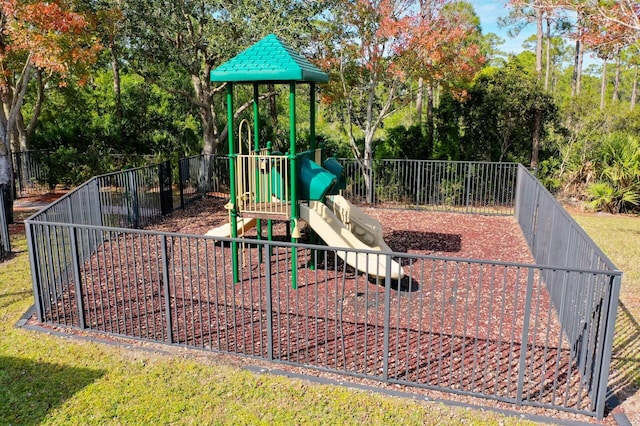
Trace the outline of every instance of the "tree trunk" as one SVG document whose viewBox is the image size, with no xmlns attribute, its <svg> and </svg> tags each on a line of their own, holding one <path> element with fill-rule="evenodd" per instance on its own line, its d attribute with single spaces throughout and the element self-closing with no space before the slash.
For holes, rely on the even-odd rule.
<svg viewBox="0 0 640 426">
<path fill-rule="evenodd" d="M 551 24 L 550 19 L 551 18 L 547 17 L 546 22 L 547 29 L 546 38 L 546 64 L 545 73 L 544 90 L 548 92 L 550 79 L 551 69 Z"/>
<path fill-rule="evenodd" d="M 604 58 L 602 67 L 601 84 L 600 110 L 603 111 L 605 107 L 605 99 L 607 83 L 607 62 Z"/>
<path fill-rule="evenodd" d="M 540 108 L 536 108 L 534 111 L 534 129 L 533 136 L 532 151 L 530 167 L 533 170 L 537 170 L 538 166 L 539 159 L 540 139 L 541 132 L 542 112 Z"/>
<path fill-rule="evenodd" d="M 638 69 L 639 67 L 637 63 L 634 67 L 634 74 L 633 81 L 631 98 L 630 103 L 630 109 L 632 112 L 635 108 L 637 100 L 638 84 Z"/>
<path fill-rule="evenodd" d="M 201 78 L 197 75 L 191 76 L 193 86 L 195 90 L 199 113 L 203 128 L 203 144 L 202 154 L 207 155 L 215 154 L 217 151 L 218 143 L 222 142 L 223 137 L 218 132 L 216 121 L 216 117 L 212 105 L 212 97 L 208 79 L 209 72 L 205 72 L 206 78 Z"/>
<path fill-rule="evenodd" d="M 374 137 L 377 127 L 374 122 L 373 112 L 373 108 L 376 97 L 375 91 L 376 85 L 376 80 L 374 75 L 371 75 L 368 87 L 366 114 L 366 121 L 364 131 L 364 150 L 363 154 L 364 166 L 364 174 L 367 191 L 367 203 L 374 203 L 374 195 L 373 180 L 371 174 L 372 170 L 373 142 Z"/>
<path fill-rule="evenodd" d="M 584 50 L 581 44 L 581 46 L 578 58 L 577 76 L 576 81 L 576 95 L 580 95 L 581 93 L 581 89 L 582 75 L 584 59 Z"/>
<path fill-rule="evenodd" d="M 199 110 L 203 128 L 203 138 L 204 146 L 203 144 L 202 154 L 207 155 L 216 154 L 218 145 L 220 142 L 220 136 L 217 131 L 215 120 L 215 116 L 212 112 L 210 107 L 200 107 Z"/>
<path fill-rule="evenodd" d="M 417 123 L 420 127 L 422 124 L 423 105 L 424 89 L 424 80 L 421 76 L 418 80 L 417 96 L 416 101 L 416 115 Z"/>
<path fill-rule="evenodd" d="M 543 15 L 541 7 L 536 7 L 535 11 L 536 17 L 536 72 L 538 81 L 540 81 L 542 76 L 542 64 L 543 42 L 544 35 L 543 30 Z M 536 5 L 540 6 L 539 5 L 539 1 L 536 1 Z"/>
<path fill-rule="evenodd" d="M 619 99 L 620 71 L 621 73 L 621 53 L 619 50 L 616 55 L 616 66 L 615 70 L 614 89 L 612 96 L 612 103 L 616 103 Z"/>
<path fill-rule="evenodd" d="M 431 83 L 427 85 L 427 112 L 426 133 L 426 137 L 428 146 L 433 146 L 434 140 L 434 89 Z"/>
<path fill-rule="evenodd" d="M 542 110 L 536 105 L 534 112 L 534 126 L 532 138 L 532 146 L 530 167 L 535 171 L 538 167 L 538 161 L 540 145 L 540 141 L 542 122 Z M 541 79 L 542 75 L 542 69 L 543 31 L 543 22 L 542 9 L 537 6 L 536 11 L 537 37 L 536 35 L 536 72 L 538 83 Z M 539 6 L 539 1 L 535 3 Z"/>
<path fill-rule="evenodd" d="M 11 155 L 4 155 L 0 154 L 0 200 L 4 205 L 5 214 L 7 223 L 10 224 L 14 223 L 13 210 L 13 201 L 14 197 L 13 190 L 13 182 L 11 160 Z"/>
<path fill-rule="evenodd" d="M 575 47 L 574 68 L 572 79 L 572 91 L 571 93 L 572 97 L 578 96 L 581 91 L 581 80 L 582 74 L 583 54 L 582 45 L 579 39 L 577 38 Z"/>
<path fill-rule="evenodd" d="M 32 72 L 31 53 L 26 60 L 22 71 L 12 87 L 6 79 L 6 75 L 3 82 L 6 90 L 3 90 L 0 96 L 2 103 L 2 109 L 0 112 L 0 189 L 3 193 L 1 197 L 4 204 L 8 223 L 13 223 L 13 200 L 14 196 L 13 191 L 14 182 L 11 151 L 11 137 L 14 132 L 17 133 L 16 126 L 24 101 L 28 84 L 32 76 Z"/>
<path fill-rule="evenodd" d="M 45 100 L 45 81 L 42 70 L 38 69 L 35 73 L 36 77 L 37 93 L 36 102 L 28 125 L 26 129 L 26 134 L 24 150 L 28 150 L 30 147 L 30 141 L 32 136 L 35 131 L 36 126 Z"/>
<path fill-rule="evenodd" d="M 122 139 L 122 124 L 124 116 L 122 103 L 120 73 L 120 68 L 115 45 L 110 46 L 111 61 L 111 65 L 113 73 L 113 86 L 115 101 L 115 109 L 116 121 L 118 136 L 118 144 L 122 147 L 124 142 Z"/>
<path fill-rule="evenodd" d="M 6 133 L 7 125 L 7 115 L 4 108 L 0 112 L 0 202 L 4 203 L 7 223 L 13 223 L 13 201 L 14 197 L 13 190 L 13 171 L 9 138 Z"/>
<path fill-rule="evenodd" d="M 17 140 L 12 141 L 12 152 L 20 152 L 28 150 L 28 141 L 27 130 L 24 122 L 24 118 L 22 112 L 20 112 L 17 117 L 16 126 L 16 132 L 13 134 L 17 133 Z"/>
</svg>

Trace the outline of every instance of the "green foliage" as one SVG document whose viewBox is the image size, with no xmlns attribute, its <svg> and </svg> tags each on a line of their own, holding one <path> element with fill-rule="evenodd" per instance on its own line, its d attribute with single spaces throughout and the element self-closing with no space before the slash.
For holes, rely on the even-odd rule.
<svg viewBox="0 0 640 426">
<path fill-rule="evenodd" d="M 374 158 L 378 159 L 393 158 L 420 159 L 430 159 L 432 148 L 421 126 L 417 125 L 413 125 L 408 128 L 403 125 L 398 126 L 386 129 L 386 136 L 383 140 L 379 140 L 374 143 Z"/>
<path fill-rule="evenodd" d="M 553 193 L 557 191 L 561 186 L 561 180 L 556 173 L 560 165 L 560 160 L 556 157 L 551 157 L 547 159 L 540 162 L 536 177 L 540 180 L 540 181 L 549 191 Z"/>
<path fill-rule="evenodd" d="M 636 138 L 620 133 L 616 133 L 609 136 L 599 148 L 594 153 L 595 159 L 594 163 L 598 180 L 587 187 L 587 192 L 590 197 L 589 207 L 598 210 L 605 210 L 612 213 L 626 212 L 640 206 L 640 144 Z"/>
<path fill-rule="evenodd" d="M 74 147 L 80 154 L 93 147 L 104 152 L 112 152 L 120 154 L 168 154 L 177 151 L 190 154 L 197 150 L 199 143 L 199 124 L 191 107 L 180 99 L 161 90 L 157 86 L 149 85 L 137 74 L 122 73 L 121 81 L 123 116 L 122 121 L 116 116 L 113 88 L 112 72 L 98 72 L 91 86 L 62 88 L 52 94 L 42 113 L 42 118 L 31 143 L 34 149 L 54 150 L 61 146 Z"/>
<path fill-rule="evenodd" d="M 554 124 L 558 119 L 558 112 L 552 97 L 545 92 L 536 81 L 534 76 L 528 72 L 520 57 L 512 57 L 504 67 L 496 68 L 485 68 L 468 89 L 468 96 L 463 100 L 448 95 L 444 96 L 436 112 L 437 120 L 437 141 L 434 148 L 434 157 L 456 160 L 513 161 L 528 163 L 530 159 L 535 110 L 541 110 L 543 123 L 542 138 L 548 138 Z"/>
<path fill-rule="evenodd" d="M 71 188 L 80 184 L 86 181 L 97 174 L 106 172 L 105 157 L 99 153 L 94 149 L 89 149 L 81 155 L 75 147 L 61 146 L 50 152 L 40 151 L 35 155 L 36 160 L 45 166 L 48 172 L 46 175 L 47 181 L 41 183 L 47 183 L 52 190 L 57 184 L 61 184 L 67 188 Z"/>
<path fill-rule="evenodd" d="M 121 169 L 125 165 L 140 165 L 148 162 L 142 157 L 151 156 L 157 159 L 171 159 L 175 161 L 179 158 L 198 153 L 201 147 L 199 122 L 192 107 L 180 98 L 167 93 L 156 86 L 148 84 L 138 75 L 125 72 L 121 74 L 121 94 L 123 113 L 122 119 L 117 117 L 113 89 L 113 74 L 109 71 L 101 71 L 96 73 L 92 86 L 70 86 L 51 91 L 32 141 L 32 148 L 46 152 L 42 159 L 49 171 L 47 183 L 53 188 L 57 183 L 69 187 L 77 185 L 96 175 Z"/>
</svg>

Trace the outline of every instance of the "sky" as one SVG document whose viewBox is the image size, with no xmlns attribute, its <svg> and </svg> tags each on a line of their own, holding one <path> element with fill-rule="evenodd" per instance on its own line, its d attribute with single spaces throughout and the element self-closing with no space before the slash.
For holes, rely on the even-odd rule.
<svg viewBox="0 0 640 426">
<path fill-rule="evenodd" d="M 473 6 L 480 20 L 482 31 L 483 34 L 494 33 L 504 40 L 504 44 L 498 47 L 501 50 L 508 53 L 518 53 L 523 50 L 522 45 L 525 40 L 536 32 L 535 24 L 531 23 L 522 30 L 518 37 L 512 38 L 507 35 L 508 28 L 500 28 L 497 22 L 499 17 L 504 17 L 508 15 L 508 9 L 505 7 L 506 1 L 500 0 L 468 0 Z"/>
<path fill-rule="evenodd" d="M 474 8 L 480 20 L 482 31 L 483 34 L 494 33 L 504 40 L 504 43 L 497 48 L 504 52 L 517 54 L 524 50 L 522 45 L 525 40 L 536 33 L 535 23 L 531 23 L 525 27 L 517 37 L 511 39 L 507 34 L 509 28 L 500 28 L 498 25 L 498 18 L 508 16 L 508 10 L 506 6 L 506 0 L 467 0 Z M 589 65 L 599 63 L 591 54 L 585 54 L 583 59 L 584 61 L 583 66 L 585 70 Z"/>
</svg>

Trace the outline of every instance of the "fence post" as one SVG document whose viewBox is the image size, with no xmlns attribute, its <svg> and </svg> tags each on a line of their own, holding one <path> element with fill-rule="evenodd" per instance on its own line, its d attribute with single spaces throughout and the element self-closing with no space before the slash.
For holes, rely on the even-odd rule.
<svg viewBox="0 0 640 426">
<path fill-rule="evenodd" d="M 522 169 L 524 168 L 520 165 L 518 165 L 517 170 L 516 176 L 515 197 L 515 203 L 514 207 L 515 217 L 521 228 L 523 228 L 522 220 L 521 215 L 522 206 L 521 205 L 522 201 L 523 183 L 524 175 Z"/>
<path fill-rule="evenodd" d="M 390 273 L 387 273 L 385 279 L 384 311 L 383 352 L 383 375 L 382 379 L 386 382 L 388 382 L 389 376 L 389 357 L 390 335 L 390 300 L 391 282 Z M 386 264 L 385 266 L 387 271 L 391 271 L 391 256 L 386 255 Z"/>
<path fill-rule="evenodd" d="M 265 292 L 266 304 L 265 308 L 267 317 L 266 316 L 267 328 L 267 357 L 269 361 L 273 361 L 274 358 L 273 353 L 274 346 L 273 331 L 273 315 L 272 292 L 271 250 L 271 246 L 263 243 L 260 248 L 260 250 L 266 250 L 265 273 Z"/>
<path fill-rule="evenodd" d="M 15 200 L 22 195 L 22 182 L 23 178 L 22 169 L 21 153 L 19 152 L 15 153 L 15 151 L 12 155 L 12 161 L 14 169 L 14 193 L 13 195 Z"/>
<path fill-rule="evenodd" d="M 169 264 L 167 242 L 167 235 L 162 235 L 161 243 L 162 255 L 163 281 L 163 288 L 165 303 L 165 314 L 166 322 L 167 340 L 169 344 L 173 343 L 172 323 L 171 312 L 171 303 L 169 285 Z"/>
<path fill-rule="evenodd" d="M 92 206 L 90 211 L 93 212 L 92 225 L 103 226 L 104 224 L 102 209 L 102 205 L 100 195 L 101 190 L 98 179 L 94 176 L 88 184 L 90 188 L 89 192 L 93 197 L 89 202 Z"/>
<path fill-rule="evenodd" d="M 528 343 L 528 338 L 530 321 L 533 287 L 534 269 L 530 267 L 528 273 L 526 294 L 525 303 L 524 319 L 521 343 L 521 349 L 519 365 L 518 382 L 517 384 L 516 405 L 522 405 L 524 384 L 524 378 L 526 367 L 526 358 Z"/>
<path fill-rule="evenodd" d="M 186 159 L 188 162 L 188 159 L 182 158 L 178 160 L 178 167 L 179 185 L 180 203 L 180 207 L 184 210 L 185 206 L 184 199 L 184 163 Z"/>
<path fill-rule="evenodd" d="M 472 164 L 470 163 L 466 163 L 466 169 L 467 167 L 466 176 L 466 185 L 465 193 L 466 191 L 465 204 L 465 212 L 469 214 L 470 202 L 471 183 L 472 177 Z"/>
<path fill-rule="evenodd" d="M 601 421 L 604 416 L 605 405 L 607 397 L 607 389 L 612 351 L 613 340 L 615 329 L 615 325 L 619 300 L 619 295 L 621 284 L 622 275 L 616 275 L 611 277 L 609 289 L 609 297 L 606 306 L 607 311 L 605 332 L 604 337 L 601 342 L 603 346 L 602 357 L 601 357 L 596 397 L 595 399 L 596 409 L 596 418 Z"/>
<path fill-rule="evenodd" d="M 207 191 L 211 189 L 211 183 L 209 180 L 210 170 L 212 166 L 211 155 L 202 155 L 199 157 L 198 178 L 197 177 L 198 183 L 197 189 L 202 193 L 202 197 L 206 197 Z"/>
<path fill-rule="evenodd" d="M 172 191 L 171 178 L 171 168 L 170 161 L 168 160 L 158 164 L 159 189 L 160 191 L 160 202 L 161 214 L 164 215 L 171 213 L 173 209 Z"/>
<path fill-rule="evenodd" d="M 140 216 L 138 194 L 136 183 L 135 174 L 134 176 L 135 170 L 126 171 L 128 191 L 130 202 L 131 215 L 130 219 L 132 222 L 133 228 L 140 228 Z"/>
<path fill-rule="evenodd" d="M 69 229 L 70 233 L 71 253 L 75 287 L 76 297 L 76 304 L 78 311 L 79 328 L 86 329 L 83 295 L 82 290 L 81 269 L 80 268 L 79 253 L 77 245 L 77 228 L 71 225 Z"/>
<path fill-rule="evenodd" d="M 6 212 L 4 201 L 4 189 L 0 187 L 0 258 L 2 258 L 6 255 L 11 252 L 11 247 L 10 242 L 8 225 L 9 221 Z"/>
<path fill-rule="evenodd" d="M 25 230 L 28 249 L 30 268 L 31 269 L 32 283 L 34 294 L 34 303 L 36 310 L 36 314 L 39 322 L 44 323 L 43 309 L 42 304 L 42 296 L 40 290 L 40 275 L 37 266 L 37 246 L 33 234 L 33 225 L 30 221 L 25 221 Z"/>
</svg>

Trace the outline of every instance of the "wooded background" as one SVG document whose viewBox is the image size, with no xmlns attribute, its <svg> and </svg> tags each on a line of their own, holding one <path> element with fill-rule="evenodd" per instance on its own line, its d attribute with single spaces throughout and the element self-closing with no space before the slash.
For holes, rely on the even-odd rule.
<svg viewBox="0 0 640 426">
<path fill-rule="evenodd" d="M 435 0 L 274 0 L 267 2 L 240 0 L 84 0 L 38 1 L 0 0 L 0 101 L 0 188 L 12 190 L 11 152 L 43 149 L 55 182 L 71 186 L 115 167 L 114 155 L 138 156 L 151 155 L 159 160 L 199 153 L 225 153 L 227 136 L 224 87 L 210 84 L 208 72 L 268 34 L 274 34 L 330 74 L 330 83 L 320 88 L 318 136 L 332 154 L 355 157 L 365 171 L 373 158 L 515 161 L 529 165 L 548 188 L 561 198 L 610 212 L 638 212 L 640 203 L 640 110 L 637 106 L 640 56 L 640 6 L 636 1 L 558 0 L 509 1 L 500 23 L 515 34 L 527 25 L 536 27 L 536 35 L 526 41 L 520 54 L 512 55 L 499 51 L 503 40 L 491 33 L 485 33 L 472 5 L 463 1 Z M 265 84 L 263 93 L 261 140 L 278 143 L 288 139 L 287 89 Z M 238 118 L 250 117 L 250 87 L 237 91 Z M 304 148 L 308 104 L 299 105 L 300 148 Z M 593 64 L 583 67 L 585 57 Z"/>
</svg>

